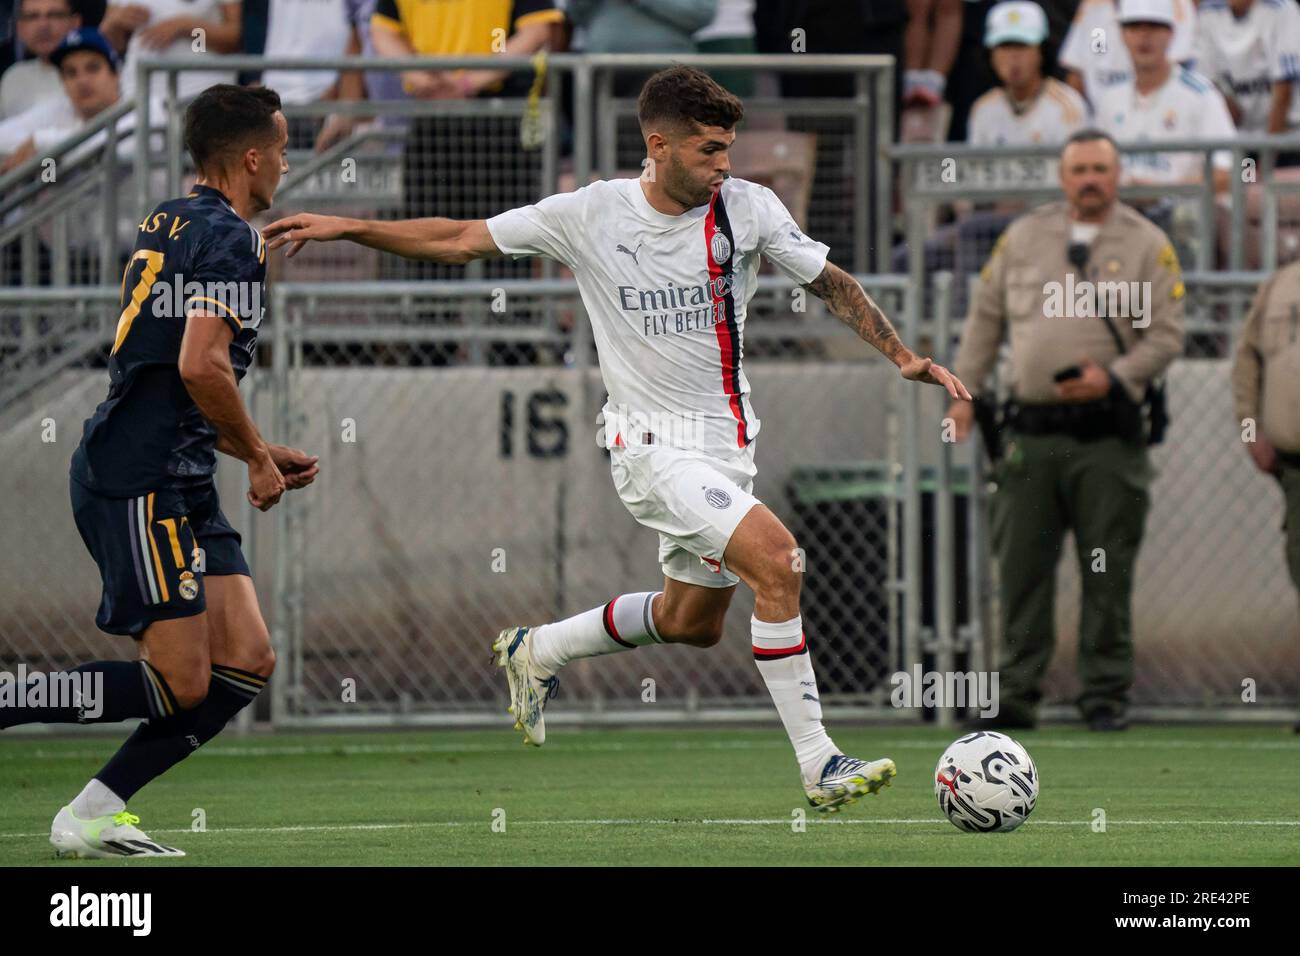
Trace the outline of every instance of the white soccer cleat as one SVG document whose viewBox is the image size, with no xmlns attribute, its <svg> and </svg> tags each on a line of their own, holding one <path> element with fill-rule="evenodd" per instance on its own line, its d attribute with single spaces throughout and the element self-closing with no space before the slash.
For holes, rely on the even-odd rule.
<svg viewBox="0 0 1300 956">
<path fill-rule="evenodd" d="M 515 729 L 523 731 L 525 744 L 540 746 L 545 742 L 545 727 L 543 713 L 546 701 L 558 694 L 558 679 L 554 676 L 544 678 L 539 676 L 530 656 L 531 627 L 513 627 L 502 630 L 491 646 L 496 655 L 496 663 L 506 671 L 512 703 L 508 711 L 515 716 Z"/>
<path fill-rule="evenodd" d="M 805 781 L 805 791 L 810 804 L 821 812 L 837 812 L 844 806 L 854 802 L 862 794 L 875 794 L 882 788 L 890 785 L 897 772 L 895 762 L 888 758 L 868 762 L 840 754 L 831 757 L 823 768 L 819 780 L 812 784 Z"/>
<path fill-rule="evenodd" d="M 76 817 L 70 805 L 61 809 L 51 825 L 50 843 L 55 847 L 57 856 L 90 859 L 160 857 L 178 858 L 187 855 L 182 851 L 159 843 L 137 828 L 140 818 L 127 811 L 83 820 Z"/>
</svg>

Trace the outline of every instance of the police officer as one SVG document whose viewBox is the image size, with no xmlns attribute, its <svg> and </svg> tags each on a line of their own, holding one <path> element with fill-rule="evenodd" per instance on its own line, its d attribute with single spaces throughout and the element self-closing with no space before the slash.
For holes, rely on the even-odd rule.
<svg viewBox="0 0 1300 956">
<path fill-rule="evenodd" d="M 1080 709 L 1091 730 L 1123 730 L 1127 725 L 1128 692 L 1132 681 L 1131 584 L 1149 502 L 1148 432 L 1163 403 L 1149 398 L 1150 387 L 1182 349 L 1183 286 L 1177 258 L 1165 233 L 1117 199 L 1121 158 L 1113 140 L 1101 131 L 1089 129 L 1072 134 L 1062 151 L 1059 176 L 1066 201 L 1040 207 L 1015 220 L 998 241 L 981 274 L 981 286 L 964 327 L 955 369 L 979 400 L 1005 334 L 1010 344 L 1009 400 L 1002 414 L 1002 458 L 993 469 L 997 487 L 990 504 L 992 540 L 999 564 L 1002 625 L 999 726 L 1033 727 L 1042 679 L 1054 650 L 1054 574 L 1066 530 L 1073 529 L 1082 580 L 1079 659 Z M 958 440 L 964 440 L 975 417 L 972 403 L 962 401 L 949 408 Z"/>
<path fill-rule="evenodd" d="M 1290 575 L 1296 587 L 1300 591 L 1300 261 L 1278 270 L 1260 289 L 1240 333 L 1232 373 L 1233 394 L 1236 418 L 1241 427 L 1248 453 L 1260 471 L 1273 475 L 1282 486 L 1285 503 L 1285 546 Z"/>
</svg>

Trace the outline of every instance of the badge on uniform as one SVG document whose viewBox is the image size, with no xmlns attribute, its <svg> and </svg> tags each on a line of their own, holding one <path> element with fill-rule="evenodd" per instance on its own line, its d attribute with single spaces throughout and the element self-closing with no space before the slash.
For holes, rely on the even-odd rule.
<svg viewBox="0 0 1300 956">
<path fill-rule="evenodd" d="M 710 250 L 714 263 L 718 265 L 722 265 L 731 257 L 732 250 L 730 242 L 724 234 L 720 232 L 715 232 L 710 242 Z"/>
</svg>

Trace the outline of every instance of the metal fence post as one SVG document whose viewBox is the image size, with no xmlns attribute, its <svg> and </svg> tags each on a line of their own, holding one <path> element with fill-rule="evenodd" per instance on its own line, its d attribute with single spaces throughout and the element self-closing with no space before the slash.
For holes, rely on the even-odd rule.
<svg viewBox="0 0 1300 956">
<path fill-rule="evenodd" d="M 893 201 L 894 191 L 893 162 L 890 152 L 894 134 L 893 90 L 894 86 L 894 73 L 892 69 L 882 69 L 875 72 L 876 99 L 874 110 L 876 124 L 874 161 L 875 167 L 875 255 L 873 259 L 874 270 L 881 275 L 891 271 L 891 247 L 893 232 Z"/>
<path fill-rule="evenodd" d="M 901 481 L 903 536 L 903 578 L 902 582 L 904 669 L 909 672 L 922 663 L 925 638 L 922 627 L 921 602 L 922 549 L 920 469 L 919 456 L 920 394 L 918 388 L 902 388 L 901 417 Z M 909 205 L 907 235 L 909 278 L 909 290 L 902 331 L 903 341 L 917 345 L 925 299 L 925 206 L 917 201 Z M 917 163 L 904 162 L 904 176 L 918 175 Z"/>
<path fill-rule="evenodd" d="M 945 435 L 940 444 L 933 498 L 934 513 L 932 563 L 934 570 L 934 600 L 935 668 L 940 674 L 947 675 L 955 669 L 956 636 L 954 614 L 955 585 L 953 560 L 955 553 L 954 514 L 952 471 L 952 444 Z M 952 302 L 952 273 L 944 271 L 933 275 L 935 322 L 934 360 L 946 366 L 950 364 L 949 319 Z M 947 701 L 938 710 L 937 719 L 940 727 L 950 727 L 954 725 L 953 701 Z M 918 428 L 918 437 L 927 430 Z"/>
<path fill-rule="evenodd" d="M 278 286 L 272 285 L 272 365 L 270 381 L 270 414 L 269 431 L 276 443 L 286 443 L 288 438 L 288 352 L 289 334 L 288 298 Z M 291 496 L 284 506 L 274 511 L 274 537 L 272 557 L 272 594 L 270 603 L 273 610 L 271 630 L 272 646 L 278 660 L 289 666 L 292 659 L 288 582 L 289 549 L 287 539 L 287 510 L 295 505 Z M 288 716 L 286 691 L 292 675 L 289 680 L 281 679 L 271 681 L 271 721 L 273 725 Z"/>
</svg>

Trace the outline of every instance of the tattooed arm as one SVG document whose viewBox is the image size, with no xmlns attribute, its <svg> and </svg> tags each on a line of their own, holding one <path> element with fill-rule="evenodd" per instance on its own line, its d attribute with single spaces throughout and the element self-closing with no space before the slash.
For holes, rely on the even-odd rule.
<svg viewBox="0 0 1300 956">
<path fill-rule="evenodd" d="M 825 302 L 833 315 L 853 330 L 862 339 L 874 347 L 899 368 L 903 378 L 943 386 L 954 399 L 970 399 L 970 394 L 958 379 L 947 370 L 933 363 L 931 359 L 918 357 L 902 343 L 888 318 L 853 277 L 828 261 L 823 271 L 806 288 Z"/>
</svg>

